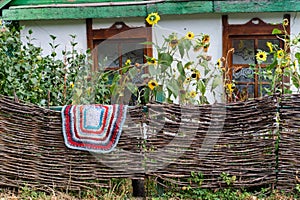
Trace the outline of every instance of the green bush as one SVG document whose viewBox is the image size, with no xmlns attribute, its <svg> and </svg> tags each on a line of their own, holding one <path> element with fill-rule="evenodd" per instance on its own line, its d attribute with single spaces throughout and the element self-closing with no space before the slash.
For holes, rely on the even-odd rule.
<svg viewBox="0 0 300 200">
<path fill-rule="evenodd" d="M 71 104 L 74 97 L 74 84 L 76 87 L 77 76 L 80 71 L 86 71 L 90 66 L 88 63 L 88 52 L 81 53 L 75 48 L 77 44 L 75 41 L 76 37 L 75 35 L 70 35 L 70 39 L 71 49 L 61 52 L 63 59 L 58 59 L 57 47 L 60 45 L 56 43 L 56 36 L 50 35 L 52 42 L 48 44 L 52 47 L 51 55 L 42 55 L 42 47 L 38 47 L 33 44 L 32 32 L 30 29 L 26 38 L 26 43 L 22 43 L 20 36 L 21 27 L 14 23 L 7 25 L 2 25 L 0 36 L 0 92 L 2 95 L 11 96 L 27 102 L 30 102 L 42 106 L 49 106 Z"/>
</svg>

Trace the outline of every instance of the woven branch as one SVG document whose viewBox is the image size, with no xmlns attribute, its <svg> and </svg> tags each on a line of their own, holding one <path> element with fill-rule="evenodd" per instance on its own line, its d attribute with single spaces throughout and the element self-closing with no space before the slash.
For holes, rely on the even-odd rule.
<svg viewBox="0 0 300 200">
<path fill-rule="evenodd" d="M 188 184 L 193 187 L 214 188 L 227 187 L 244 188 L 276 185 L 281 189 L 290 190 L 295 187 L 297 174 L 300 167 L 300 139 L 299 135 L 300 125 L 300 100 L 299 95 L 282 96 L 279 105 L 276 97 L 266 97 L 245 102 L 197 106 L 184 106 L 172 104 L 162 104 L 156 103 L 147 105 L 147 112 L 140 106 L 129 108 L 123 131 L 116 149 L 108 154 L 97 154 L 84 151 L 73 150 L 66 148 L 63 141 L 61 117 L 60 112 L 47 109 L 23 102 L 18 103 L 7 97 L 0 96 L 0 185 L 6 186 L 27 185 L 39 188 L 53 188 L 75 190 L 96 187 L 109 187 L 109 178 L 142 178 L 146 176 L 158 177 L 163 181 L 162 185 L 171 185 L 181 187 Z M 229 178 L 235 176 L 236 180 L 229 184 L 220 176 L 225 172 Z M 275 124 L 276 111 L 280 111 L 280 127 Z M 281 131 L 279 151 L 275 151 L 278 138 L 278 131 Z M 276 156 L 278 152 L 279 165 L 276 164 Z M 196 182 L 195 174 L 200 177 Z M 278 166 L 279 172 L 275 174 Z"/>
</svg>

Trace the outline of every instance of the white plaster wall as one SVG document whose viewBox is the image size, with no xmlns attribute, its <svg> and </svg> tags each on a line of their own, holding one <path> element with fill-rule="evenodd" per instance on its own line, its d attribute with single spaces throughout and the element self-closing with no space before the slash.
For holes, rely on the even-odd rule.
<svg viewBox="0 0 300 200">
<path fill-rule="evenodd" d="M 34 38 L 33 43 L 38 46 L 42 47 L 44 56 L 51 53 L 51 48 L 49 44 L 52 40 L 51 41 L 50 35 L 56 36 L 56 44 L 59 44 L 57 51 L 58 53 L 65 49 L 70 50 L 71 48 L 70 42 L 71 40 L 70 34 L 76 35 L 75 41 L 79 43 L 75 48 L 80 51 L 85 52 L 87 48 L 86 29 L 85 20 L 44 20 L 40 21 L 23 21 L 19 24 L 26 28 L 21 32 L 22 41 L 26 42 L 26 35 L 28 35 L 28 30 L 30 29 L 33 31 L 32 38 Z M 61 54 L 58 54 L 58 58 L 61 58 Z"/>
</svg>

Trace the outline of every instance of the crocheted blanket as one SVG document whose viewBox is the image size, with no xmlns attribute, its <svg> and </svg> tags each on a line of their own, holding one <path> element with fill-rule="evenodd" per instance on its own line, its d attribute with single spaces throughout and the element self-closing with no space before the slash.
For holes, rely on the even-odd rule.
<svg viewBox="0 0 300 200">
<path fill-rule="evenodd" d="M 108 153 L 112 151 L 116 146 L 118 142 L 121 135 L 122 129 L 126 117 L 127 105 L 100 105 L 96 104 L 94 105 L 70 105 L 64 106 L 61 113 L 62 117 L 62 127 L 65 144 L 68 148 L 80 150 L 84 150 L 91 151 L 98 153 Z"/>
</svg>

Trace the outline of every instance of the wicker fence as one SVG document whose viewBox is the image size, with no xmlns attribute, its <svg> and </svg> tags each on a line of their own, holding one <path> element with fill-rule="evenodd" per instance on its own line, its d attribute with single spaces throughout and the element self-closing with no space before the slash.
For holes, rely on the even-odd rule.
<svg viewBox="0 0 300 200">
<path fill-rule="evenodd" d="M 172 184 L 176 186 L 191 185 L 195 187 L 212 188 L 229 187 L 223 177 L 236 177 L 235 181 L 230 182 L 230 187 L 242 188 L 257 187 L 275 187 L 286 190 L 292 190 L 297 183 L 298 179 L 297 173 L 300 168 L 300 138 L 299 134 L 300 120 L 300 95 L 284 96 L 279 105 L 276 97 L 267 97 L 250 101 L 237 103 L 199 106 L 182 106 L 170 104 L 148 104 L 146 113 L 144 107 L 129 108 L 123 131 L 116 150 L 108 154 L 94 154 L 89 152 L 67 149 L 63 141 L 60 111 L 54 111 L 23 103 L 18 103 L 6 97 L 0 97 L 0 186 L 20 186 L 25 184 L 39 188 L 55 188 L 75 190 L 92 187 L 108 187 L 109 179 L 118 177 L 141 178 L 148 176 L 159 177 L 164 185 Z M 278 127 L 275 122 L 275 115 L 279 111 L 282 122 Z M 196 182 L 191 176 L 199 176 Z M 279 142 L 279 150 L 275 147 Z"/>
</svg>

